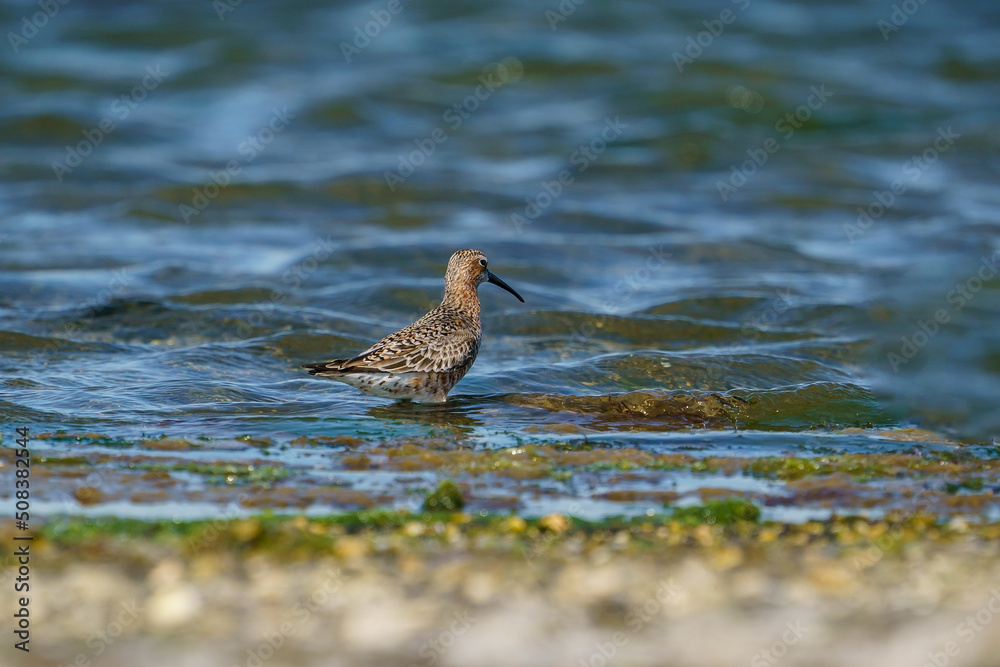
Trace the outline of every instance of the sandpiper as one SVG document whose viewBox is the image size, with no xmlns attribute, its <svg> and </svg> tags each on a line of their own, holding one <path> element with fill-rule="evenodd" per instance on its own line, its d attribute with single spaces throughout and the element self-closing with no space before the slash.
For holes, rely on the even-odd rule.
<svg viewBox="0 0 1000 667">
<path fill-rule="evenodd" d="M 387 336 L 355 357 L 320 363 L 302 364 L 312 375 L 332 378 L 355 387 L 369 394 L 382 397 L 423 402 L 444 402 L 450 390 L 464 377 L 475 361 L 481 342 L 480 305 L 476 288 L 484 282 L 490 282 L 508 291 L 523 303 L 524 299 L 512 288 L 489 271 L 487 257 L 478 250 L 466 249 L 455 252 L 450 258 L 445 276 L 445 292 L 441 304 L 410 325 Z"/>
</svg>

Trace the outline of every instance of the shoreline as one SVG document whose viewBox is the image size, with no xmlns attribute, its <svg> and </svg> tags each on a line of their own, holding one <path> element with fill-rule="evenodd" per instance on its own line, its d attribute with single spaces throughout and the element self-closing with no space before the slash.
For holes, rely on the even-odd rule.
<svg viewBox="0 0 1000 667">
<path fill-rule="evenodd" d="M 526 520 L 515 515 L 484 518 L 462 513 L 418 514 L 372 511 L 318 517 L 262 515 L 248 519 L 176 523 L 110 519 L 53 518 L 38 527 L 33 545 L 32 664 L 67 664 L 134 665 L 157 664 L 143 655 L 170 657 L 170 664 L 297 665 L 359 664 L 446 665 L 556 664 L 691 665 L 744 664 L 853 665 L 860 659 L 887 667 L 924 665 L 928 653 L 943 652 L 953 666 L 988 667 L 1000 648 L 1000 633 L 975 629 L 963 619 L 992 614 L 990 590 L 1000 590 L 1000 523 L 939 522 L 919 513 L 883 522 L 850 517 L 790 524 L 692 512 L 680 519 L 582 521 L 559 515 Z M 10 543 L 14 524 L 0 523 L 0 538 Z"/>
</svg>

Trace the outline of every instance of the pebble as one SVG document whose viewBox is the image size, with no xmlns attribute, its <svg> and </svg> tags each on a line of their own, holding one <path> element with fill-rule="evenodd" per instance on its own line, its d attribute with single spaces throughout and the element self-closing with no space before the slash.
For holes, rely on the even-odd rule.
<svg viewBox="0 0 1000 667">
<path fill-rule="evenodd" d="M 163 629 L 173 628 L 190 621 L 201 608 L 201 599 L 196 589 L 190 585 L 181 585 L 159 590 L 150 597 L 148 604 L 150 622 L 153 626 Z"/>
</svg>

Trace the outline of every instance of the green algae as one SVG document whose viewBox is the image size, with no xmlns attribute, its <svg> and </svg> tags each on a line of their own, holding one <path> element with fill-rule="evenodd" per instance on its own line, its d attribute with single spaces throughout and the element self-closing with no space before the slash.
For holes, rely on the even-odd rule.
<svg viewBox="0 0 1000 667">
<path fill-rule="evenodd" d="M 44 465 L 49 466 L 55 465 L 74 466 L 88 465 L 93 463 L 92 460 L 82 456 L 56 457 L 44 455 L 36 455 L 31 457 L 32 464 L 38 466 Z"/>
<path fill-rule="evenodd" d="M 689 451 L 658 452 L 625 444 L 604 442 L 525 444 L 502 448 L 474 447 L 445 433 L 428 436 L 375 441 L 343 436 L 323 436 L 238 439 L 254 454 L 257 447 L 298 447 L 303 458 L 322 457 L 321 469 L 352 473 L 332 480 L 307 466 L 292 468 L 274 464 L 274 459 L 194 461 L 174 449 L 190 446 L 213 449 L 211 440 L 162 438 L 134 442 L 140 451 L 98 451 L 81 457 L 73 447 L 51 447 L 33 458 L 35 474 L 47 480 L 39 493 L 74 498 L 83 505 L 117 502 L 154 503 L 178 499 L 216 503 L 236 502 L 237 489 L 252 487 L 256 492 L 237 501 L 244 510 L 292 511 L 323 507 L 335 511 L 391 506 L 411 493 L 427 494 L 427 478 L 449 477 L 472 495 L 461 494 L 474 511 L 517 510 L 527 493 L 556 501 L 556 509 L 574 500 L 578 488 L 593 488 L 588 498 L 600 501 L 603 514 L 636 511 L 635 502 L 650 505 L 713 501 L 740 494 L 760 505 L 782 504 L 834 512 L 915 507 L 941 516 L 996 516 L 1000 498 L 987 482 L 1000 476 L 1000 460 L 983 447 L 934 448 L 907 444 L 870 454 L 825 452 L 818 456 L 701 456 Z M 366 471 L 397 473 L 399 485 L 369 488 L 363 486 Z M 744 495 L 733 488 L 745 476 L 775 481 Z M 675 492 L 677 474 L 695 477 L 696 485 L 680 495 Z M 63 432 L 57 437 L 82 442 L 102 434 Z M 10 448 L 0 449 L 0 468 L 13 459 Z M 93 466 L 97 482 L 83 480 L 87 466 Z M 81 485 L 100 487 L 102 494 L 79 492 Z M 446 512 L 459 508 L 455 504 L 424 509 Z M 165 475 L 151 481 L 142 474 Z"/>
<path fill-rule="evenodd" d="M 742 468 L 743 473 L 753 476 L 788 481 L 800 479 L 807 476 L 823 476 L 843 474 L 861 481 L 900 476 L 943 474 L 950 475 L 1000 471 L 1000 461 L 981 459 L 952 452 L 941 452 L 931 456 L 893 453 L 879 454 L 850 454 L 816 457 L 765 457 L 749 460 Z"/>
<path fill-rule="evenodd" d="M 721 500 L 711 501 L 699 506 L 678 507 L 673 509 L 672 518 L 685 524 L 694 525 L 701 523 L 726 526 L 742 522 L 751 522 L 755 523 L 760 520 L 761 512 L 757 506 L 745 499 L 733 497 Z"/>
<path fill-rule="evenodd" d="M 673 513 L 636 518 L 614 517 L 596 522 L 557 515 L 528 519 L 507 515 L 472 515 L 460 512 L 411 514 L 405 511 L 371 510 L 315 517 L 266 513 L 243 519 L 213 519 L 179 522 L 112 518 L 54 517 L 35 527 L 39 553 L 60 552 L 73 561 L 88 554 L 100 556 L 126 547 L 152 554 L 142 544 L 161 545 L 190 555 L 250 551 L 281 558 L 307 559 L 344 552 L 396 554 L 454 549 L 499 552 L 536 556 L 566 547 L 569 554 L 603 548 L 662 556 L 691 550 L 715 552 L 735 547 L 747 555 L 772 553 L 772 548 L 834 547 L 848 555 L 878 544 L 886 557 L 902 553 L 906 544 L 976 540 L 980 543 L 1000 543 L 1000 523 L 939 522 L 924 513 L 894 513 L 882 520 L 848 516 L 795 524 L 760 520 L 758 507 L 738 499 L 728 499 L 694 507 L 676 508 Z M 12 521 L 0 522 L 0 540 L 15 533 Z M 348 536 L 355 541 L 341 546 Z"/>
<path fill-rule="evenodd" d="M 429 494 L 424 500 L 423 507 L 425 512 L 445 511 L 450 512 L 459 511 L 464 507 L 465 503 L 461 490 L 454 481 L 446 479 L 440 483 L 436 490 Z"/>
<path fill-rule="evenodd" d="M 829 466 L 825 469 L 818 460 L 809 458 L 785 457 L 769 457 L 756 460 L 743 468 L 744 472 L 752 476 L 786 480 L 800 479 L 808 475 L 821 474 L 830 474 Z"/>
<path fill-rule="evenodd" d="M 761 392 L 738 390 L 722 393 L 687 389 L 661 390 L 647 389 L 601 395 L 508 394 L 503 400 L 526 407 L 574 416 L 572 426 L 604 431 L 618 429 L 625 425 L 636 430 L 673 430 L 743 428 L 762 430 L 798 430 L 819 425 L 826 427 L 861 427 L 890 426 L 894 423 L 883 411 L 872 393 L 864 387 L 836 382 L 817 382 L 802 386 Z M 637 372 L 646 367 L 645 375 L 657 374 L 661 368 L 661 358 L 630 359 Z M 618 377 L 617 387 L 626 384 L 622 377 Z"/>
<path fill-rule="evenodd" d="M 249 445 L 265 449 L 274 445 L 272 438 L 261 436 L 243 435 L 235 438 L 235 440 L 249 444 Z"/>
<path fill-rule="evenodd" d="M 629 471 L 638 469 L 645 466 L 641 466 L 634 462 L 627 460 L 618 460 L 616 461 L 605 461 L 589 464 L 583 467 L 584 471 L 592 472 L 613 471 Z"/>
<path fill-rule="evenodd" d="M 292 440 L 289 444 L 296 446 L 323 447 L 346 447 L 351 448 L 368 444 L 363 440 L 355 437 L 342 435 L 334 436 L 320 436 L 300 436 Z"/>
<path fill-rule="evenodd" d="M 207 477 L 210 483 L 221 485 L 259 485 L 267 487 L 276 482 L 289 477 L 290 473 L 288 469 L 282 466 L 258 466 L 250 464 L 241 465 L 222 463 L 176 463 L 170 464 L 148 463 L 136 465 L 136 469 L 151 472 L 183 472 L 195 474 Z"/>
<path fill-rule="evenodd" d="M 127 438 L 115 438 L 104 434 L 88 432 L 84 433 L 70 432 L 63 430 L 59 430 L 54 432 L 48 432 L 37 434 L 33 434 L 32 438 L 36 440 L 44 440 L 61 443 L 66 442 L 70 442 L 76 444 L 85 443 L 89 445 L 116 448 L 130 448 L 136 445 L 135 441 Z"/>
<path fill-rule="evenodd" d="M 984 484 L 984 479 L 980 478 L 970 478 L 955 482 L 950 482 L 946 483 L 945 488 L 946 493 L 953 494 L 957 493 L 964 489 L 971 491 L 982 491 Z"/>
</svg>

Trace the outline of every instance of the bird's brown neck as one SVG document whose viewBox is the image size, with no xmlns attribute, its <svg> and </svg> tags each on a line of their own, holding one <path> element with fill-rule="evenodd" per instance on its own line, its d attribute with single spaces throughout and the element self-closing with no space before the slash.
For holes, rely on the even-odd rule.
<svg viewBox="0 0 1000 667">
<path fill-rule="evenodd" d="M 480 305 L 476 286 L 467 284 L 460 284 L 447 286 L 441 303 L 441 307 L 462 312 L 478 321 L 480 313 Z"/>
</svg>

